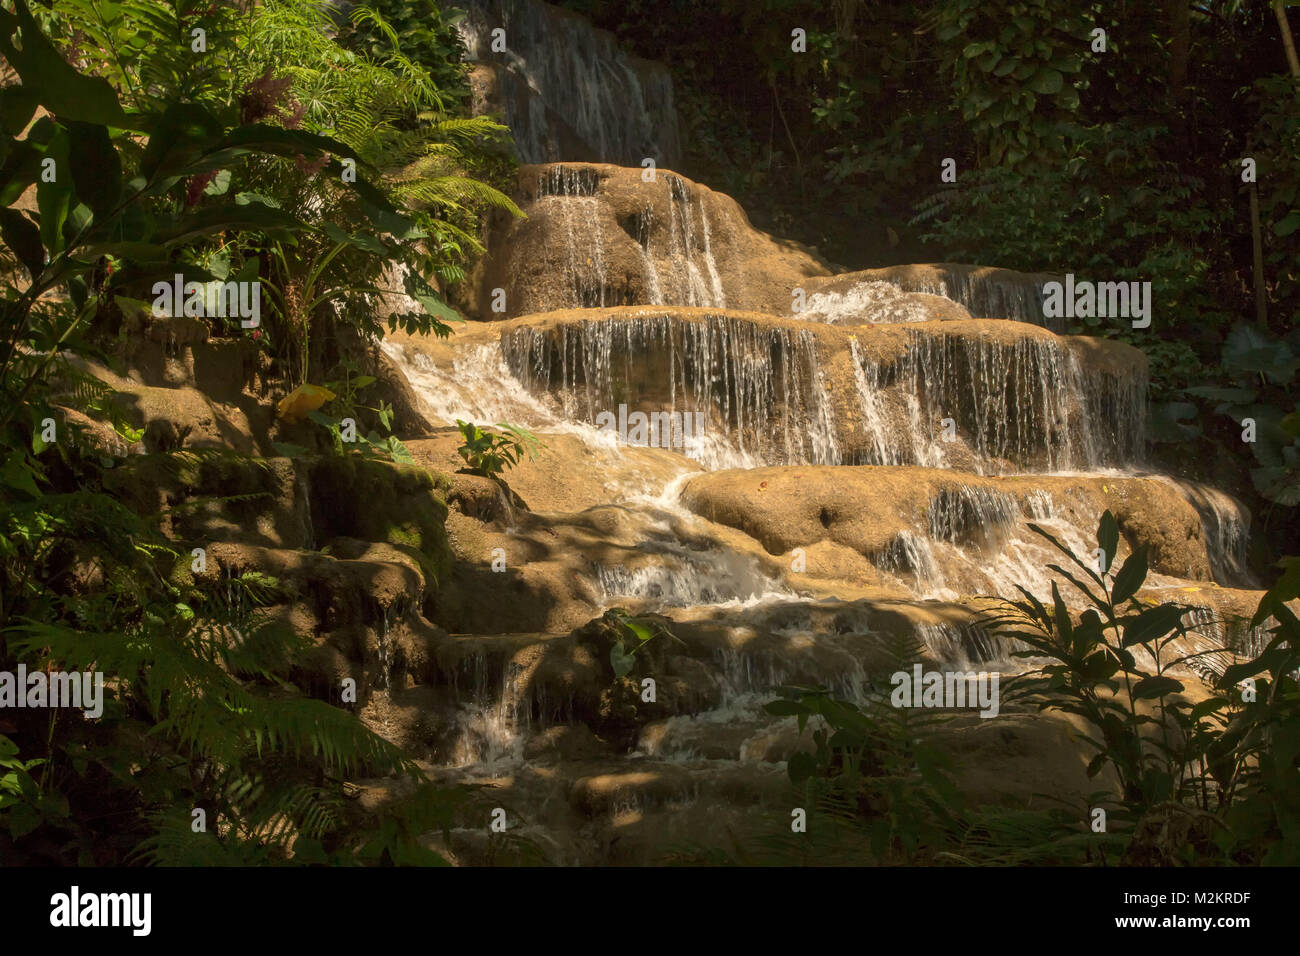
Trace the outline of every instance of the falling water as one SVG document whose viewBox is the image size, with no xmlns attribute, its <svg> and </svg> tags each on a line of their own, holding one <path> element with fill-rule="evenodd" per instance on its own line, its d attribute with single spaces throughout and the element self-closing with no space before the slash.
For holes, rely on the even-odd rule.
<svg viewBox="0 0 1300 956">
<path fill-rule="evenodd" d="M 838 464 L 840 460 L 833 418 L 811 333 L 764 326 L 730 316 L 708 315 L 700 322 L 682 322 L 651 312 L 633 318 L 620 317 L 569 324 L 551 329 L 519 327 L 503 335 L 502 350 L 511 373 L 532 390 L 560 390 L 566 416 L 593 422 L 599 412 L 613 409 L 630 397 L 654 392 L 657 407 L 674 412 L 706 411 L 709 431 L 723 431 L 741 456 L 751 456 L 765 462 Z"/>
<path fill-rule="evenodd" d="M 1044 326 L 1058 332 L 1064 331 L 1062 320 L 1045 318 L 1043 311 L 1043 285 L 1050 277 L 1036 276 L 997 269 L 950 263 L 926 267 L 913 273 L 889 270 L 867 271 L 863 276 L 877 276 L 896 285 L 905 291 L 926 293 L 944 296 L 961 304 L 976 318 L 1004 318 Z"/>
<path fill-rule="evenodd" d="M 1085 377 L 1074 353 L 1053 339 L 1018 338 L 1009 343 L 908 330 L 908 346 L 901 356 L 886 362 L 876 362 L 852 339 L 851 351 L 862 372 L 856 376 L 864 422 L 875 457 L 869 464 L 938 464 L 944 460 L 938 423 L 947 417 L 955 421 L 957 437 L 974 448 L 978 474 L 1009 471 L 1007 464 L 1057 471 L 1127 465 L 1140 460 L 1144 445 L 1145 383 L 1138 377 L 1097 372 Z"/>
<path fill-rule="evenodd" d="M 466 15 L 459 25 L 469 59 L 495 69 L 501 86 L 505 119 L 524 163 L 587 159 L 638 167 L 644 157 L 654 157 L 660 166 L 674 167 L 680 158 L 681 146 L 671 78 L 668 69 L 629 57 L 609 34 L 594 28 L 588 21 L 562 12 L 538 0 L 465 0 Z M 494 29 L 505 30 L 506 51 L 492 50 Z"/>
<path fill-rule="evenodd" d="M 891 283 L 881 281 L 859 282 L 843 293 L 835 292 L 816 293 L 808 297 L 804 307 L 795 314 L 796 318 L 833 324 L 898 323 L 927 321 L 932 318 L 928 309 Z"/>
</svg>

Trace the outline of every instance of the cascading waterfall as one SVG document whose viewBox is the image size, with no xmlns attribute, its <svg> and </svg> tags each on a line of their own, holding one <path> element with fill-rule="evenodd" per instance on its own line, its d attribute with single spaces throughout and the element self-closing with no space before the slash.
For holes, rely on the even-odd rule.
<svg viewBox="0 0 1300 956">
<path fill-rule="evenodd" d="M 724 432 L 739 454 L 766 462 L 838 464 L 840 459 L 833 420 L 812 336 L 808 332 L 766 327 L 728 316 L 708 315 L 703 322 L 677 322 L 662 313 L 633 318 L 612 318 L 597 322 L 585 321 L 548 330 L 524 326 L 504 334 L 501 345 L 510 372 L 532 390 L 560 390 L 567 417 L 593 422 L 601 411 L 613 410 L 630 396 L 653 392 L 657 406 L 671 412 L 705 411 L 709 433 Z"/>
<path fill-rule="evenodd" d="M 562 223 L 565 232 L 567 256 L 566 280 L 571 294 L 569 305 L 574 308 L 593 307 L 610 304 L 610 282 L 605 260 L 599 217 L 601 202 L 595 197 L 596 177 L 591 169 L 583 167 L 552 166 L 538 178 L 539 207 Z"/>
<path fill-rule="evenodd" d="M 465 0 L 466 15 L 458 26 L 470 60 L 495 69 L 501 85 L 505 118 L 523 162 L 535 163 L 585 159 L 638 167 L 644 157 L 653 157 L 660 166 L 673 168 L 679 162 L 681 147 L 671 76 L 666 68 L 627 56 L 612 36 L 539 0 Z M 493 50 L 493 30 L 505 30 L 505 51 Z"/>
<path fill-rule="evenodd" d="M 809 296 L 803 308 L 794 314 L 796 318 L 830 324 L 923 322 L 931 318 L 929 312 L 918 302 L 910 299 L 895 285 L 882 281 L 870 281 L 856 284 L 846 291 L 816 293 Z"/>
<path fill-rule="evenodd" d="M 915 276 L 886 274 L 881 277 L 903 290 L 944 296 L 961 304 L 976 318 L 1005 318 L 1047 327 L 1057 332 L 1064 331 L 1063 320 L 1044 317 L 1044 299 L 1043 286 L 1046 278 L 1010 275 L 1002 271 L 957 264 L 943 264 L 932 267 L 936 275 L 933 279 L 925 274 Z"/>
<path fill-rule="evenodd" d="M 712 253 L 707 213 L 702 202 L 692 202 L 692 191 L 680 177 L 665 175 L 663 179 L 670 193 L 670 246 L 668 253 L 670 260 L 681 265 L 683 271 L 676 274 L 679 281 L 670 304 L 719 308 L 725 307 L 725 297 Z M 699 240 L 696 235 L 695 215 L 698 208 L 701 223 Z"/>
<path fill-rule="evenodd" d="M 1053 339 L 1021 339 L 1004 343 L 908 330 L 908 346 L 900 358 L 886 363 L 876 362 L 852 339 L 851 351 L 862 372 L 855 377 L 874 459 L 862 463 L 940 465 L 944 459 L 939 421 L 952 417 L 958 436 L 975 450 L 977 473 L 1001 473 L 1035 464 L 1047 471 L 1089 470 L 1128 465 L 1141 459 L 1145 441 L 1145 383 L 1122 375 L 1102 374 L 1085 377 L 1073 352 Z"/>
<path fill-rule="evenodd" d="M 1183 495 L 1196 509 L 1200 517 L 1213 574 L 1217 581 L 1251 587 L 1257 583 L 1247 567 L 1247 546 L 1251 517 L 1243 505 L 1231 496 L 1214 488 L 1190 482 L 1170 479 Z"/>
<path fill-rule="evenodd" d="M 982 487 L 964 485 L 954 488 L 944 488 L 928 502 L 927 511 L 930 538 L 958 544 L 972 537 L 978 537 L 987 544 L 999 527 L 1006 526 L 1017 520 L 1020 515 L 1019 504 L 1013 496 Z"/>
<path fill-rule="evenodd" d="M 1008 642 L 975 625 L 923 624 L 917 626 L 918 635 L 924 642 L 929 653 L 944 666 L 955 670 L 992 669 L 989 665 L 1005 664 L 1010 648 Z"/>
<path fill-rule="evenodd" d="M 1095 480 L 1139 465 L 1145 448 L 1145 380 L 1140 357 L 1118 346 L 1060 338 L 1005 322 L 943 321 L 894 283 L 866 281 L 811 295 L 799 314 L 762 316 L 724 308 L 750 298 L 717 264 L 735 265 L 735 220 L 705 191 L 666 170 L 640 187 L 603 168 L 573 164 L 546 169 L 536 179 L 533 213 L 554 228 L 548 277 L 571 308 L 478 327 L 431 360 L 412 346 L 384 345 L 436 419 L 510 423 L 579 439 L 581 476 L 553 514 L 533 496 L 544 471 L 521 476 L 516 489 L 536 509 L 484 522 L 485 534 L 518 536 L 547 557 L 538 593 L 555 596 L 558 610 L 533 634 L 456 634 L 478 650 L 440 668 L 454 695 L 434 759 L 448 767 L 519 782 L 572 772 L 558 800 L 578 803 L 593 778 L 605 787 L 600 812 L 626 825 L 667 805 L 688 809 L 739 762 L 782 774 L 795 724 L 764 709 L 782 685 L 819 686 L 860 706 L 888 699 L 898 647 L 945 671 L 1015 673 L 1031 665 L 1011 655 L 1022 647 L 980 626 L 986 596 L 1050 598 L 1060 554 L 1026 526 L 1036 522 L 1081 557 L 1090 554 L 1100 511 L 1115 493 L 1140 511 L 1142 484 L 1129 470 L 1117 491 Z M 630 687 L 610 688 L 587 628 L 568 629 L 614 608 L 669 618 L 680 641 L 655 676 L 665 709 L 623 736 L 602 723 Z M 1028 279 L 944 266 L 937 287 L 911 288 L 962 300 L 974 314 L 1036 321 L 1041 291 Z M 1200 515 L 1216 578 L 1241 572 L 1248 517 L 1228 496 L 1184 490 Z M 679 454 L 627 448 L 628 436 L 597 428 L 598 416 L 704 416 L 704 436 Z M 1190 647 L 1254 647 L 1261 635 L 1220 625 L 1208 607 L 1192 612 Z M 803 467 L 844 464 L 893 467 L 855 469 L 851 496 L 828 470 L 809 471 L 807 501 L 800 494 Z M 681 489 L 701 479 L 696 464 L 708 471 L 737 469 L 701 493 Z M 384 685 L 392 681 L 387 611 L 379 643 Z M 1152 572 L 1149 588 L 1177 588 L 1176 576 Z M 1202 673 L 1212 678 L 1228 658 L 1210 655 Z M 439 433 L 426 447 L 445 455 L 448 436 Z M 770 500 L 776 519 L 755 528 Z M 544 578 L 558 570 L 567 594 Z M 642 791 L 623 777 L 656 781 Z M 575 442 L 553 442 L 569 455 Z"/>
<path fill-rule="evenodd" d="M 631 599 L 644 603 L 649 610 L 659 611 L 670 608 L 754 603 L 769 600 L 795 597 L 794 592 L 758 569 L 753 559 L 722 552 L 695 554 L 675 547 L 669 553 L 658 555 L 659 563 L 632 568 L 622 565 L 597 565 L 593 572 L 603 603 L 609 605 L 621 600 Z"/>
<path fill-rule="evenodd" d="M 944 585 L 943 577 L 930 540 L 909 530 L 905 529 L 900 531 L 883 552 L 876 559 L 875 563 L 883 571 L 896 575 L 907 573 L 914 576 L 918 591 L 924 594 L 931 594 Z"/>
<path fill-rule="evenodd" d="M 653 206 L 646 206 L 637 217 L 637 241 L 639 246 L 643 270 L 646 277 L 649 305 L 665 305 L 663 287 L 654 256 L 650 253 L 650 245 L 654 224 Z"/>
</svg>

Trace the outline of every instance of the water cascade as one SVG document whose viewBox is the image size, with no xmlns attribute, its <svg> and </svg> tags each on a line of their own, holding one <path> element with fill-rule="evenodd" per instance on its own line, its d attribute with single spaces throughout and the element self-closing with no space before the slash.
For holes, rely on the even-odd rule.
<svg viewBox="0 0 1300 956">
<path fill-rule="evenodd" d="M 524 163 L 538 163 L 565 160 L 592 160 L 638 166 L 644 157 L 653 157 L 662 166 L 675 166 L 681 150 L 671 77 L 664 67 L 626 55 L 609 33 L 593 28 L 588 21 L 536 0 L 466 0 L 464 19 L 458 24 L 470 61 L 489 71 L 498 89 L 485 106 L 500 105 Z M 493 50 L 494 30 L 503 30 L 505 51 Z"/>
<path fill-rule="evenodd" d="M 677 322 L 648 310 L 641 317 L 575 323 L 547 330 L 524 325 L 503 336 L 501 348 L 512 374 L 533 391 L 558 391 L 567 417 L 594 423 L 597 415 L 631 401 L 674 413 L 704 411 L 709 433 L 728 436 L 740 461 L 750 455 L 762 462 L 836 464 L 840 459 L 834 426 L 812 336 L 808 333 L 760 326 L 731 316 L 710 314 L 697 322 Z"/>
<path fill-rule="evenodd" d="M 977 473 L 999 472 L 1029 466 L 1045 471 L 1065 471 L 1129 465 L 1140 461 L 1145 444 L 1145 375 L 1084 371 L 1075 353 L 1055 339 L 1016 339 L 1011 342 L 908 330 L 908 345 L 902 355 L 883 362 L 869 357 L 854 339 L 851 344 L 859 400 L 869 438 L 864 464 L 946 464 L 945 438 L 937 424 L 951 419 L 953 436 L 972 448 Z"/>
<path fill-rule="evenodd" d="M 528 172 L 534 245 L 514 246 L 520 283 L 539 281 L 528 249 L 545 249 L 546 294 L 510 287 L 538 309 L 464 327 L 447 344 L 386 340 L 383 350 L 409 381 L 438 434 L 411 444 L 418 454 L 455 471 L 455 419 L 522 424 L 549 442 L 539 465 L 521 464 L 504 477 L 527 505 L 486 517 L 458 502 L 473 478 L 453 474 L 449 525 L 460 570 L 440 585 L 438 622 L 452 632 L 437 652 L 438 730 L 427 757 L 452 782 L 487 783 L 509 777 L 511 791 L 548 822 L 540 827 L 555 861 L 647 860 L 668 836 L 709 842 L 723 817 L 738 826 L 789 801 L 783 763 L 800 740 L 795 722 L 764 710 L 782 685 L 819 686 L 862 706 L 889 694 L 891 675 L 916 663 L 946 672 L 1011 674 L 1027 665 L 982 623 L 998 598 L 1050 598 L 1061 553 L 1028 526 L 1035 523 L 1080 556 L 1091 556 L 1099 516 L 1109 508 L 1122 525 L 1120 561 L 1140 545 L 1150 548 L 1149 597 L 1193 595 L 1187 651 L 1213 650 L 1183 670 L 1211 677 L 1263 637 L 1225 613 L 1246 576 L 1247 513 L 1227 494 L 1144 472 L 1146 360 L 1129 346 L 1060 336 L 1033 325 L 1031 283 L 954 266 L 922 291 L 963 298 L 977 314 L 999 309 L 1018 322 L 936 314 L 936 304 L 900 291 L 908 266 L 808 297 L 804 312 L 790 310 L 790 289 L 815 270 L 806 260 L 765 291 L 743 272 L 742 219 L 718 216 L 721 201 L 678 175 L 662 172 L 652 184 L 607 167 L 567 164 Z M 672 634 L 647 644 L 657 698 L 635 681 L 614 682 L 597 618 L 616 606 L 668 623 Z M 704 413 L 706 439 L 695 448 L 649 447 L 630 438 L 630 413 L 670 416 Z M 512 576 L 489 573 L 485 556 L 498 546 L 510 556 Z M 512 602 L 535 615 L 496 621 L 492 612 Z M 940 274 L 932 267 L 914 267 L 913 290 Z M 475 859 L 471 833 L 452 842 Z M 603 412 L 625 431 L 597 428 Z M 577 812 L 580 826 L 554 823 Z"/>
</svg>

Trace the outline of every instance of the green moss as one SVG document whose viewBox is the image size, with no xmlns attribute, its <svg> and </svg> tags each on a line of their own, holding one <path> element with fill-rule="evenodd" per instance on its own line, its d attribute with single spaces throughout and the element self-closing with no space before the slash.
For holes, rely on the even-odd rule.
<svg viewBox="0 0 1300 956">
<path fill-rule="evenodd" d="M 424 468 L 348 456 L 321 458 L 311 465 L 312 518 L 319 540 L 326 542 L 332 537 L 345 536 L 376 542 L 387 542 L 412 557 L 420 566 L 430 587 L 450 568 L 451 554 L 445 530 L 447 508 L 439 481 Z"/>
<path fill-rule="evenodd" d="M 186 552 L 176 557 L 167 576 L 167 581 L 183 592 L 186 593 L 194 589 L 196 585 L 192 570 L 192 556 Z"/>
</svg>

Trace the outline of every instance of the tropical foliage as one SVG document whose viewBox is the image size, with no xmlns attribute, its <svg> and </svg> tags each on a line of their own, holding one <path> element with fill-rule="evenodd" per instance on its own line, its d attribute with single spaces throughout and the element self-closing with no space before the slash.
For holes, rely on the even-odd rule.
<svg viewBox="0 0 1300 956">
<path fill-rule="evenodd" d="M 1095 562 L 1072 553 L 1045 529 L 1030 526 L 1066 556 L 1068 564 L 1050 566 L 1073 593 L 1068 605 L 1057 584 L 1047 605 L 1029 592 L 986 617 L 981 625 L 1013 646 L 1028 669 L 1003 683 L 1002 710 L 1074 714 L 1087 729 L 1080 739 L 1092 751 L 1087 770 L 1099 787 L 1086 802 L 1031 809 L 968 805 L 952 781 L 954 711 L 897 708 L 868 680 L 864 704 L 836 698 L 826 688 L 787 688 L 765 708 L 773 715 L 796 717 L 801 734 L 811 726 L 813 749 L 791 755 L 788 772 L 809 811 L 808 840 L 773 833 L 759 850 L 744 851 L 739 862 L 795 862 L 811 852 L 823 861 L 995 864 L 1292 865 L 1300 858 L 1300 833 L 1293 807 L 1300 785 L 1300 621 L 1285 604 L 1300 595 L 1300 562 L 1293 558 L 1248 625 L 1268 635 L 1250 653 L 1227 666 L 1213 667 L 1234 651 L 1195 640 L 1188 607 L 1175 602 L 1154 603 L 1140 598 L 1149 571 L 1144 547 L 1103 575 Z M 889 647 L 888 666 L 905 672 L 928 656 L 918 641 L 897 639 Z M 1106 511 L 1097 532 L 1098 550 L 1117 555 L 1120 535 L 1115 517 Z M 1200 672 L 1213 679 L 1212 687 L 1191 675 Z"/>
<path fill-rule="evenodd" d="M 415 841 L 418 834 L 449 826 L 467 796 L 430 788 L 407 756 L 365 727 L 347 707 L 302 695 L 293 683 L 304 637 L 263 613 L 281 585 L 263 574 L 231 574 L 223 587 L 189 573 L 188 544 L 162 533 L 163 516 L 133 507 L 121 490 L 151 473 L 191 474 L 209 467 L 247 472 L 266 465 L 225 452 L 164 448 L 123 461 L 122 449 L 143 437 L 86 362 L 113 363 L 112 342 L 148 304 L 154 282 L 263 281 L 269 300 L 261 325 L 212 319 L 210 336 L 245 339 L 264 352 L 264 376 L 284 389 L 335 374 L 337 419 L 318 412 L 329 428 L 364 411 L 388 427 L 392 406 L 359 404 L 369 380 L 348 358 L 380 331 L 374 303 L 395 273 L 412 307 L 388 314 L 389 328 L 444 334 L 450 313 L 435 289 L 462 274 L 483 209 L 513 205 L 491 186 L 464 175 L 464 156 L 496 149 L 500 126 L 462 113 L 433 78 L 460 72 L 458 55 L 423 65 L 393 40 L 377 9 L 364 21 L 383 39 L 346 46 L 324 3 L 199 4 L 188 0 L 78 0 L 34 7 L 19 0 L 0 8 L 0 53 L 13 74 L 0 90 L 0 228 L 5 246 L 0 394 L 0 667 L 92 671 L 106 676 L 104 714 L 95 722 L 8 710 L 0 749 L 0 857 L 48 863 L 433 863 L 441 858 Z M 417 785 L 367 824 L 357 822 L 345 778 L 365 773 L 411 777 Z M 399 459 L 405 448 L 371 432 L 361 442 Z M 231 504 L 266 493 L 252 490 L 212 501 Z M 174 514 L 205 504 L 193 498 L 170 505 Z"/>
</svg>

